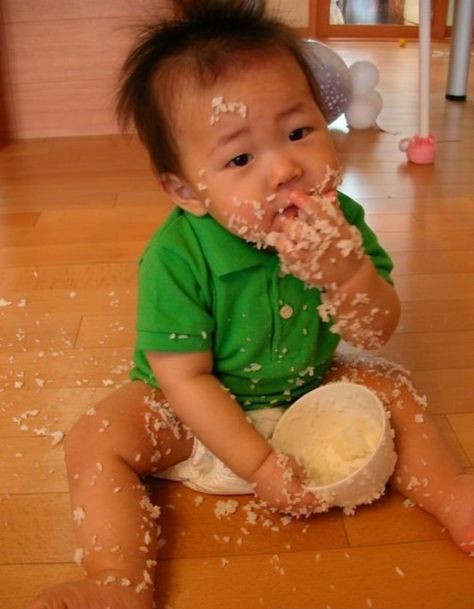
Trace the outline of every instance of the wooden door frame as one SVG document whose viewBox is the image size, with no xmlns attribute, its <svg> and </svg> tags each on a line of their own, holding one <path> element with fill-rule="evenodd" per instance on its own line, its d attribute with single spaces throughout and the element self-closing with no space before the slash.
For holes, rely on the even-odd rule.
<svg viewBox="0 0 474 609">
<path fill-rule="evenodd" d="M 317 38 L 368 38 L 375 39 L 398 38 L 418 38 L 418 26 L 396 25 L 329 25 L 330 0 L 309 0 L 310 10 L 309 36 Z M 446 22 L 448 7 L 448 0 L 433 0 L 434 12 L 432 24 L 432 39 L 444 39 L 450 32 L 451 28 L 446 26 Z"/>
<path fill-rule="evenodd" d="M 8 74 L 6 56 L 7 52 L 2 5 L 0 0 L 0 148 L 10 141 L 12 131 L 8 105 L 8 94 L 9 94 L 7 74 Z"/>
</svg>

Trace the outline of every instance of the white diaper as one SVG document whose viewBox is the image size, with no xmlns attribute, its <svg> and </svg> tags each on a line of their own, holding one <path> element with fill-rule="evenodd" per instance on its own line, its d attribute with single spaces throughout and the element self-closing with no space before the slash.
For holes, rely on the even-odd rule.
<svg viewBox="0 0 474 609">
<path fill-rule="evenodd" d="M 180 482 L 196 491 L 210 494 L 235 495 L 253 494 L 253 489 L 250 483 L 235 474 L 197 439 L 195 437 L 192 453 L 188 459 L 177 464 L 160 473 L 156 477 Z M 246 413 L 257 431 L 266 439 L 270 438 L 278 421 L 286 409 L 280 407 L 260 409 Z"/>
</svg>

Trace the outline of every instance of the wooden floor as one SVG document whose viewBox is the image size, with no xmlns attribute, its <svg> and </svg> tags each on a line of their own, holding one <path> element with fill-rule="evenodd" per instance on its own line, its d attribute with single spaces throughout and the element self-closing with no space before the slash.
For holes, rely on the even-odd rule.
<svg viewBox="0 0 474 609">
<path fill-rule="evenodd" d="M 0 261 L 0 609 L 18 609 L 44 587 L 82 574 L 72 561 L 74 546 L 60 438 L 79 414 L 126 379 L 134 337 L 136 262 L 144 243 L 170 208 L 159 192 L 142 149 L 134 138 L 108 136 L 100 137 L 16 142 L 1 151 Z M 379 122 L 385 131 L 334 132 L 347 171 L 343 190 L 363 202 L 371 224 L 395 260 L 397 285 L 403 304 L 402 322 L 384 353 L 410 367 L 419 386 L 428 393 L 432 412 L 467 470 L 474 469 L 474 73 L 467 103 L 446 103 L 444 95 L 448 59 L 446 45 L 436 45 L 432 65 L 432 124 L 439 141 L 435 166 L 409 166 L 396 146 L 400 138 L 417 132 L 417 45 L 399 48 L 397 43 L 339 43 L 333 45 L 349 63 L 366 58 L 379 65 L 384 106 Z M 349 518 L 336 511 L 307 521 L 284 526 L 277 517 L 260 514 L 257 525 L 245 523 L 249 498 L 240 498 L 240 509 L 227 519 L 217 520 L 213 510 L 219 498 L 208 496 L 197 506 L 194 493 L 176 484 L 159 486 L 155 495 L 163 507 L 162 525 L 166 544 L 159 553 L 159 609 L 196 609 L 453 608 L 474 608 L 474 561 L 455 548 L 437 522 L 418 508 L 407 508 L 395 492 Z"/>
</svg>

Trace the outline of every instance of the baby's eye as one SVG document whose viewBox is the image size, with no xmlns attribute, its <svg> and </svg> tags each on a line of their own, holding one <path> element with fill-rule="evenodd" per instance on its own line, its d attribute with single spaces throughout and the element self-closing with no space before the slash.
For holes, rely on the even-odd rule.
<svg viewBox="0 0 474 609">
<path fill-rule="evenodd" d="M 294 130 L 290 132 L 289 137 L 290 141 L 295 141 L 300 140 L 307 136 L 310 132 L 310 128 L 308 127 L 303 127 Z"/>
<path fill-rule="evenodd" d="M 249 153 L 245 153 L 237 156 L 232 159 L 227 165 L 230 167 L 243 167 L 247 165 L 253 158 L 253 157 L 254 156 Z"/>
</svg>

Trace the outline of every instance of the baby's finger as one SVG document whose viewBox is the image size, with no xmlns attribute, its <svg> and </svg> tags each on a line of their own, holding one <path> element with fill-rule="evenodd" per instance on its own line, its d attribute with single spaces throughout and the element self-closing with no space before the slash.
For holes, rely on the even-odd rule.
<svg viewBox="0 0 474 609">
<path fill-rule="evenodd" d="M 281 259 L 285 260 L 286 263 L 294 263 L 301 258 L 301 253 L 297 249 L 295 242 L 284 234 L 279 234 L 275 245 L 274 246 L 278 253 Z"/>
<path fill-rule="evenodd" d="M 289 200 L 297 207 L 306 213 L 309 219 L 313 219 L 322 212 L 330 216 L 335 217 L 339 217 L 339 206 L 336 191 L 331 191 L 322 195 L 308 195 L 300 190 L 295 190 L 290 193 Z"/>
</svg>

